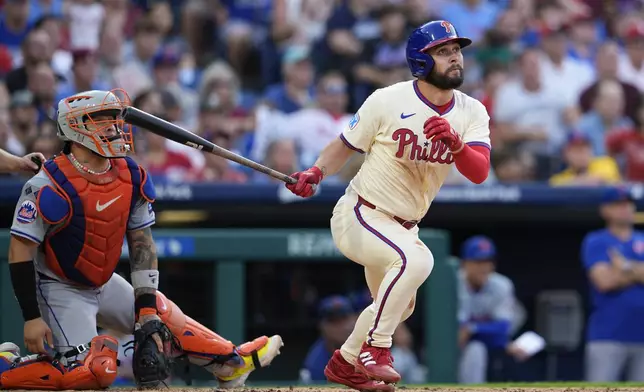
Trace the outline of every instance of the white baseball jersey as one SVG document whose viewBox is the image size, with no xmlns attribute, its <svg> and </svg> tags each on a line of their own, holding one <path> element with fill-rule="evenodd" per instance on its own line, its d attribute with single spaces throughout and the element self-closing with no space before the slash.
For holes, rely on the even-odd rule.
<svg viewBox="0 0 644 392">
<path fill-rule="evenodd" d="M 428 118 L 439 115 L 438 108 L 421 95 L 416 81 L 407 81 L 377 90 L 367 98 L 341 135 L 342 139 L 348 147 L 367 155 L 361 168 L 349 185 L 358 194 L 385 212 L 407 220 L 420 220 L 424 216 L 447 176 L 454 159 L 446 145 L 439 141 L 434 142 L 426 139 L 423 133 L 423 125 Z M 454 96 L 442 115 L 469 145 L 482 145 L 490 148 L 489 127 L 489 117 L 485 108 L 479 101 L 455 89 Z"/>
</svg>

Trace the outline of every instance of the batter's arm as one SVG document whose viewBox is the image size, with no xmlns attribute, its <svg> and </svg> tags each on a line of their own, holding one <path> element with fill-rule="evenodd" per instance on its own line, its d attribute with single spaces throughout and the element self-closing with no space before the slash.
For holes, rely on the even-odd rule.
<svg viewBox="0 0 644 392">
<path fill-rule="evenodd" d="M 320 169 L 325 177 L 334 175 L 339 172 L 351 156 L 355 150 L 350 147 L 343 141 L 342 137 L 338 137 L 328 144 L 321 153 L 314 165 Z"/>
<path fill-rule="evenodd" d="M 31 153 L 22 157 L 16 156 L 0 148 L 0 172 L 8 173 L 22 171 L 37 171 L 40 167 L 30 159 L 34 158 L 38 158 L 41 162 L 45 162 L 45 157 L 40 153 Z"/>
</svg>

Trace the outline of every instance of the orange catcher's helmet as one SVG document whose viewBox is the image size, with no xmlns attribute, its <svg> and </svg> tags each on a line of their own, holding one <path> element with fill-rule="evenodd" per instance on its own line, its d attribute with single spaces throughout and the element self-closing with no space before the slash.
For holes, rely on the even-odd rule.
<svg viewBox="0 0 644 392">
<path fill-rule="evenodd" d="M 125 156 L 129 152 L 134 150 L 131 125 L 124 123 L 121 114 L 123 109 L 130 104 L 130 99 L 125 91 L 118 89 L 109 91 L 92 90 L 79 93 L 61 100 L 58 105 L 57 128 L 58 135 L 61 140 L 77 143 L 106 158 L 119 157 Z"/>
</svg>

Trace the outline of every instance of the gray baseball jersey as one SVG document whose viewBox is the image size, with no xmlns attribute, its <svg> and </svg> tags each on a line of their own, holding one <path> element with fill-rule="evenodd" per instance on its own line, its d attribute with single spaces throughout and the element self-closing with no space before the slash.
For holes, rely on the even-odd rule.
<svg viewBox="0 0 644 392">
<path fill-rule="evenodd" d="M 476 292 L 472 290 L 465 277 L 464 271 L 460 270 L 458 274 L 458 291 L 459 303 L 458 316 L 459 322 L 464 323 L 472 321 L 493 320 L 507 320 L 512 322 L 514 315 L 514 286 L 511 280 L 505 276 L 495 272 L 490 275 L 486 284 L 482 289 Z"/>
<path fill-rule="evenodd" d="M 43 170 L 29 180 L 25 184 L 22 189 L 20 197 L 15 210 L 12 226 L 10 231 L 12 235 L 23 237 L 40 245 L 47 235 L 57 229 L 61 225 L 51 225 L 45 222 L 39 215 L 36 206 L 37 195 L 40 189 L 47 185 L 54 186 L 51 180 Z M 152 226 L 155 222 L 155 215 L 151 203 L 142 198 L 137 203 L 130 217 L 128 224 L 128 230 L 137 230 Z M 43 246 L 39 246 L 35 261 L 36 270 L 41 273 L 48 276 L 61 281 L 65 281 L 65 279 L 54 274 L 47 266 L 45 262 L 44 255 Z"/>
</svg>

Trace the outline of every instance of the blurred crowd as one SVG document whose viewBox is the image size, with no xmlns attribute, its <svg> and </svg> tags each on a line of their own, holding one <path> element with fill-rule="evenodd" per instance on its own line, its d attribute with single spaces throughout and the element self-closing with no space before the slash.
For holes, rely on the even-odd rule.
<svg viewBox="0 0 644 392">
<path fill-rule="evenodd" d="M 18 155 L 37 150 L 49 157 L 59 151 L 54 119 L 57 100 L 83 90 L 123 88 L 135 106 L 180 125 L 228 149 L 286 173 L 310 167 L 323 147 L 341 132 L 364 99 L 376 89 L 411 78 L 405 58 L 406 39 L 410 30 L 429 20 L 443 18 L 453 23 L 461 35 L 472 38 L 476 44 L 464 51 L 466 80 L 462 90 L 485 103 L 491 118 L 493 172 L 487 183 L 546 181 L 554 185 L 594 185 L 644 179 L 644 1 L 640 0 L 104 0 L 0 0 L 0 114 L 0 147 Z M 273 180 L 213 155 L 203 154 L 135 128 L 135 155 L 158 181 L 268 182 Z M 359 156 L 332 180 L 342 183 L 348 181 L 360 166 Z M 462 184 L 467 181 L 455 171 L 447 183 Z"/>
</svg>

